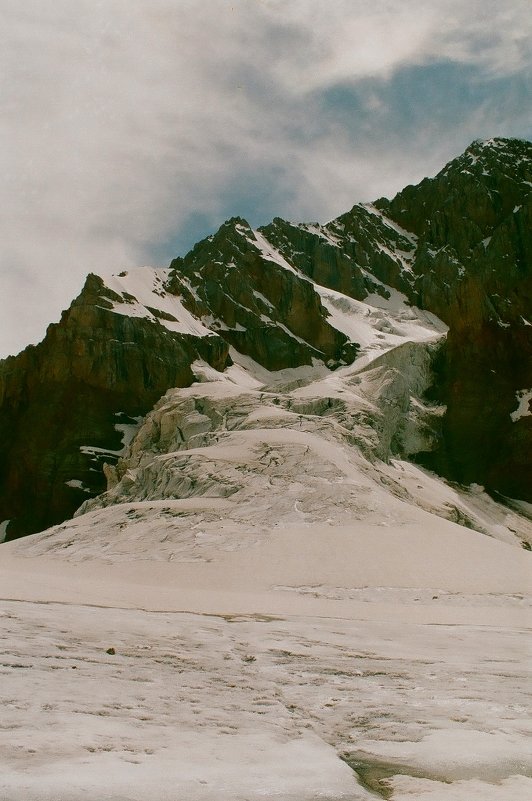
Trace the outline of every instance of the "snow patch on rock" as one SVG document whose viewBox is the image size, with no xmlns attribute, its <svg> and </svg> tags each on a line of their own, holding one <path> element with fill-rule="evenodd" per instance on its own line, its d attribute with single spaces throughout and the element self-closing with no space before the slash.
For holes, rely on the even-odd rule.
<svg viewBox="0 0 532 801">
<path fill-rule="evenodd" d="M 532 410 L 531 406 L 532 398 L 532 389 L 521 389 L 516 394 L 516 400 L 518 404 L 518 408 L 509 415 L 514 423 L 523 418 L 528 416 L 532 416 Z"/>
</svg>

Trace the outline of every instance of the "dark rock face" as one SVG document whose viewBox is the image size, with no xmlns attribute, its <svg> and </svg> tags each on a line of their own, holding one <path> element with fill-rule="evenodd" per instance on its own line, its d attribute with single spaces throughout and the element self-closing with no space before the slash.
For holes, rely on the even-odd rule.
<svg viewBox="0 0 532 801">
<path fill-rule="evenodd" d="M 327 313 L 313 284 L 295 271 L 289 263 L 284 266 L 278 262 L 279 257 L 269 241 L 254 233 L 245 219 L 235 218 L 224 224 L 215 235 L 197 244 L 189 254 L 172 262 L 173 278 L 169 285 L 170 290 L 183 295 L 190 309 L 196 316 L 207 317 L 209 326 L 240 352 L 250 356 L 271 371 L 311 363 L 313 358 L 321 359 L 332 367 L 352 363 L 358 349 L 346 336 L 328 324 Z"/>
<path fill-rule="evenodd" d="M 496 140 L 473 143 L 462 156 L 450 163 L 433 179 L 405 189 L 391 201 L 381 200 L 376 205 L 391 218 L 413 231 L 419 238 L 408 295 L 414 303 L 436 314 L 450 326 L 437 392 L 439 399 L 448 405 L 443 424 L 443 446 L 427 460 L 431 466 L 459 482 L 484 484 L 489 490 L 530 500 L 532 496 L 532 417 L 525 416 L 513 421 L 511 415 L 517 408 L 517 393 L 532 386 L 532 145 L 522 140 Z"/>
<path fill-rule="evenodd" d="M 532 418 L 527 416 L 513 422 L 511 415 L 518 407 L 517 394 L 521 388 L 532 386 L 530 363 L 532 343 L 526 330 L 501 330 L 493 326 L 485 325 L 471 331 L 469 336 L 460 338 L 451 329 L 444 352 L 443 368 L 435 387 L 437 398 L 447 404 L 447 411 L 443 419 L 442 447 L 427 456 L 426 465 L 461 483 L 482 483 L 490 492 L 498 492 L 510 497 L 531 500 L 532 472 L 530 458 L 532 443 Z"/>
<path fill-rule="evenodd" d="M 365 277 L 359 265 L 354 257 L 353 248 L 349 248 L 347 239 L 333 238 L 326 228 L 318 225 L 295 225 L 276 217 L 271 224 L 259 230 L 285 258 L 305 275 L 318 284 L 335 290 L 361 301 L 368 295 L 367 283 L 371 285 Z"/>
<path fill-rule="evenodd" d="M 231 219 L 155 280 L 145 298 L 91 274 L 82 292 L 40 344 L 0 363 L 0 522 L 10 520 L 7 538 L 36 531 L 69 517 L 85 499 L 104 490 L 103 461 L 114 462 L 123 442 L 120 427 L 145 414 L 170 386 L 188 386 L 194 380 L 193 361 L 201 359 L 220 371 L 230 362 L 230 345 L 271 370 L 323 361 L 332 369 L 355 360 L 358 345 L 334 327 L 323 301 L 323 287 L 362 301 L 372 292 L 387 297 L 390 287 L 405 293 L 410 302 L 436 314 L 449 325 L 449 334 L 435 365 L 434 399 L 447 405 L 438 448 L 422 457 L 426 465 L 459 482 L 476 482 L 509 496 L 532 500 L 532 415 L 515 415 L 520 394 L 532 388 L 532 145 L 526 141 L 498 139 L 485 143 L 476 142 L 435 177 L 406 188 L 393 199 L 357 206 L 326 225 L 292 224 L 278 218 L 255 233 L 243 219 Z M 190 316 L 185 326 L 172 304 Z"/>
<path fill-rule="evenodd" d="M 380 281 L 400 289 L 409 286 L 403 276 L 404 269 L 409 269 L 415 253 L 415 236 L 402 230 L 370 204 L 364 205 L 356 204 L 351 211 L 324 226 L 303 224 L 296 225 L 277 218 L 269 225 L 259 229 L 283 255 L 291 263 L 318 284 L 341 292 L 357 300 L 363 300 L 370 293 L 383 293 Z"/>
</svg>

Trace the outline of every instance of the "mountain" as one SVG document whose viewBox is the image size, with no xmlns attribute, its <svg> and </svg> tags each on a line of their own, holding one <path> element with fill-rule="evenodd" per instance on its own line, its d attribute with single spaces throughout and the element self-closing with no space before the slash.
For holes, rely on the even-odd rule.
<svg viewBox="0 0 532 801">
<path fill-rule="evenodd" d="M 529 660 L 525 632 L 530 630 L 532 522 L 527 454 L 530 445 L 529 228 L 525 223 L 530 181 L 529 144 L 496 140 L 473 146 L 436 176 L 388 201 L 358 205 L 327 225 L 274 222 L 258 231 L 234 218 L 167 269 L 141 268 L 106 276 L 90 275 L 79 297 L 41 343 L 2 363 L 3 527 L 10 540 L 0 546 L 3 730 L 0 796 L 15 801 L 98 798 L 209 801 L 425 799 L 429 801 L 524 801 L 531 797 L 530 715 L 522 691 Z"/>
<path fill-rule="evenodd" d="M 245 460 L 227 471 L 223 457 L 211 450 L 220 438 L 230 448 L 232 431 L 252 431 L 263 417 L 287 441 L 278 445 L 300 455 L 291 469 L 307 463 L 291 432 L 305 431 L 359 451 L 381 479 L 401 494 L 401 475 L 387 475 L 392 460 L 408 458 L 458 484 L 484 486 L 491 495 L 531 502 L 532 389 L 531 228 L 532 144 L 519 140 L 475 142 L 436 176 L 404 189 L 393 199 L 358 205 L 326 225 L 290 223 L 279 219 L 256 231 L 244 219 L 232 218 L 167 269 L 141 268 L 109 276 L 89 275 L 81 293 L 40 343 L 0 363 L 0 431 L 3 447 L 0 475 L 0 517 L 7 540 L 45 529 L 70 517 L 83 501 L 92 511 L 109 504 L 201 495 L 227 498 L 242 492 Z M 261 466 L 268 454 L 249 432 L 244 452 L 258 470 L 248 491 L 251 510 L 270 485 Z M 457 487 L 438 507 L 438 513 L 485 531 L 485 526 Z M 164 453 L 182 452 L 167 476 Z M 335 492 L 318 495 L 320 507 L 335 503 Z M 414 506 L 435 505 L 409 491 Z M 292 481 L 285 477 L 278 501 Z M 304 490 L 312 496 L 316 488 L 311 480 Z"/>
</svg>

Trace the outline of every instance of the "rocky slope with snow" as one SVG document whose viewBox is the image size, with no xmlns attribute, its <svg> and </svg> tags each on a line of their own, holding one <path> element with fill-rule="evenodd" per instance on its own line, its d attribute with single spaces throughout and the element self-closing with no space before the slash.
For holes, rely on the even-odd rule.
<svg viewBox="0 0 532 801">
<path fill-rule="evenodd" d="M 109 474 L 128 443 L 136 424 L 170 388 L 190 386 L 197 378 L 193 365 L 201 361 L 220 373 L 245 358 L 269 372 L 314 365 L 333 372 L 352 364 L 362 367 L 381 353 L 405 344 L 408 356 L 397 370 L 422 362 L 420 390 L 398 403 L 399 420 L 386 448 L 379 439 L 376 452 L 383 458 L 406 454 L 460 484 L 482 483 L 490 492 L 525 500 L 532 498 L 529 452 L 532 444 L 532 415 L 528 404 L 532 390 L 532 359 L 530 223 L 531 144 L 514 139 L 477 142 L 434 177 L 406 189 L 391 201 L 361 204 L 327 225 L 289 223 L 279 219 L 256 231 L 240 218 L 230 220 L 183 258 L 174 259 L 168 270 L 146 268 L 100 277 L 93 274 L 60 322 L 50 327 L 44 342 L 0 363 L 0 434 L 4 443 L 0 466 L 0 525 L 8 540 L 69 518 L 83 501 L 105 489 L 104 462 Z M 450 328 L 438 348 L 408 350 L 410 341 L 419 341 L 419 320 L 430 312 Z M 444 326 L 430 315 L 424 318 L 434 334 L 443 332 Z M 368 428 L 382 425 L 367 412 Z"/>
</svg>

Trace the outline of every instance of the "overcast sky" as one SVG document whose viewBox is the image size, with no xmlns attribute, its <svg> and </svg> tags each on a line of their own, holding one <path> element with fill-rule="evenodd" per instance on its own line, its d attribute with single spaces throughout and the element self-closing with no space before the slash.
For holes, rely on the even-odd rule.
<svg viewBox="0 0 532 801">
<path fill-rule="evenodd" d="M 293 220 L 329 220 L 358 202 L 391 195 L 407 184 L 433 174 L 474 139 L 501 136 L 531 137 L 532 11 L 528 0 L 217 0 L 0 0 L 1 119 L 0 252 L 1 263 L 0 358 L 42 338 L 47 327 L 79 292 L 88 271 L 117 270 L 141 264 L 166 264 L 235 213 L 260 226 L 276 215 Z"/>
</svg>

